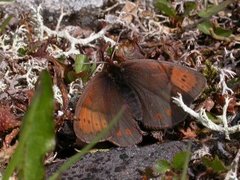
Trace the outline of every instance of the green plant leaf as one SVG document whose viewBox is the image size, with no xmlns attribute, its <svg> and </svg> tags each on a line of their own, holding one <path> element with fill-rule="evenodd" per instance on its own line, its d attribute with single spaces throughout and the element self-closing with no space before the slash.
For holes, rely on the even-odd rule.
<svg viewBox="0 0 240 180">
<path fill-rule="evenodd" d="M 96 70 L 97 66 L 97 64 L 95 63 L 93 63 L 90 69 L 91 69 L 91 73 L 92 73 Z"/>
<path fill-rule="evenodd" d="M 207 157 L 203 157 L 202 160 L 203 164 L 208 168 L 211 168 L 214 172 L 219 173 L 223 172 L 229 169 L 224 165 L 224 164 L 218 157 L 218 155 L 217 157 L 216 155 L 214 159 L 211 159 Z"/>
<path fill-rule="evenodd" d="M 214 33 L 219 36 L 228 37 L 231 35 L 232 35 L 232 31 L 230 30 L 224 29 L 220 27 L 216 27 L 214 30 Z"/>
<path fill-rule="evenodd" d="M 203 10 L 198 13 L 198 16 L 204 18 L 208 19 L 209 18 L 213 15 L 214 15 L 228 6 L 228 5 L 234 1 L 235 0 L 228 0 L 224 1 L 218 5 L 213 5 L 209 7 L 208 8 Z"/>
<path fill-rule="evenodd" d="M 203 21 L 203 22 L 197 25 L 197 27 L 199 30 L 205 34 L 212 36 L 212 38 L 219 40 L 222 40 L 229 41 L 231 40 L 227 37 L 230 37 L 232 35 L 232 31 L 225 29 L 224 29 L 220 27 L 215 27 L 208 21 Z"/>
<path fill-rule="evenodd" d="M 238 86 L 239 86 L 240 82 L 240 77 L 236 77 L 231 79 L 227 82 L 228 87 L 230 87 L 232 89 L 237 89 L 239 90 L 236 90 L 240 92 L 240 89 L 238 88 L 234 88 Z M 234 92 L 237 94 L 238 94 L 238 92 Z"/>
<path fill-rule="evenodd" d="M 176 16 L 176 12 L 175 10 L 167 0 L 157 0 L 154 6 L 162 13 L 168 16 L 169 17 L 174 17 Z"/>
<path fill-rule="evenodd" d="M 70 74 L 67 74 L 67 77 L 69 81 L 71 81 L 79 77 L 82 79 L 84 83 L 87 82 L 96 68 L 96 63 L 90 64 L 89 61 L 88 57 L 84 55 L 80 54 L 76 56 L 75 61 L 74 67 L 75 73 L 74 72 L 70 72 Z"/>
<path fill-rule="evenodd" d="M 18 54 L 20 57 L 24 57 L 27 53 L 27 48 L 19 48 L 18 50 Z"/>
<path fill-rule="evenodd" d="M 106 52 L 108 52 L 106 53 L 110 56 L 113 54 L 114 50 L 114 48 L 112 47 L 108 47 Z"/>
<path fill-rule="evenodd" d="M 191 157 L 191 143 L 188 143 L 188 147 L 186 153 L 185 161 L 183 165 L 182 166 L 182 171 L 181 180 L 183 180 L 187 179 L 188 169 L 189 162 Z"/>
<path fill-rule="evenodd" d="M 213 28 L 212 24 L 208 21 L 205 21 L 197 25 L 197 27 L 200 31 L 204 33 L 204 34 L 211 35 L 210 28 Z"/>
<path fill-rule="evenodd" d="M 28 179 L 41 180 L 45 177 L 43 161 L 46 153 L 53 149 L 55 144 L 54 131 L 53 110 L 54 104 L 51 77 L 47 71 L 43 71 L 40 76 L 40 80 L 38 85 L 32 102 L 23 119 L 21 128 L 20 132 L 19 143 L 8 165 L 4 175 L 3 180 L 8 180 L 14 171 L 17 172 L 18 178 L 22 180 L 30 180 Z"/>
<path fill-rule="evenodd" d="M 196 3 L 194 2 L 188 2 L 188 1 L 184 3 L 184 13 L 185 15 L 189 15 L 192 10 L 196 9 Z"/>
<path fill-rule="evenodd" d="M 205 63 L 205 68 L 203 70 L 203 74 L 206 78 L 210 80 L 214 80 L 216 77 L 217 79 L 218 73 L 216 68 L 215 68 L 210 60 L 206 60 Z"/>
<path fill-rule="evenodd" d="M 207 112 L 206 113 L 207 117 L 212 121 L 217 124 L 223 123 L 222 122 L 222 120 L 221 120 L 214 115 L 213 113 Z"/>
<path fill-rule="evenodd" d="M 89 61 L 87 56 L 81 54 L 77 54 L 79 55 L 76 55 L 74 67 L 76 73 L 79 73 L 84 71 L 88 71 L 90 67 L 90 66 L 88 63 L 87 65 L 88 61 Z"/>
<path fill-rule="evenodd" d="M 174 156 L 174 157 L 172 161 L 172 165 L 174 169 L 181 171 L 183 170 L 184 166 L 184 165 L 188 160 L 191 153 L 187 151 L 183 151 L 178 153 Z"/>
<path fill-rule="evenodd" d="M 0 26 L 0 33 L 4 33 L 5 30 L 10 21 L 13 17 L 14 16 L 8 16 L 2 23 Z"/>
<path fill-rule="evenodd" d="M 170 170 L 171 170 L 171 164 L 166 160 L 161 160 L 157 161 L 157 162 L 155 166 L 156 172 L 163 174 Z"/>
<path fill-rule="evenodd" d="M 76 74 L 74 70 L 70 70 L 72 71 L 67 72 L 65 77 L 65 81 L 68 83 L 70 83 L 76 79 Z"/>
</svg>

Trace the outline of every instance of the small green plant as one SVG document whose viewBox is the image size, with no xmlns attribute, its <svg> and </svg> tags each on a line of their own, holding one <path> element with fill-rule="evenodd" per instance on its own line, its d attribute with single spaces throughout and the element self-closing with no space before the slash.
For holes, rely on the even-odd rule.
<svg viewBox="0 0 240 180">
<path fill-rule="evenodd" d="M 4 33 L 6 28 L 10 21 L 13 17 L 14 16 L 8 16 L 2 23 L 0 26 L 0 34 L 3 34 Z"/>
<path fill-rule="evenodd" d="M 215 156 L 214 158 L 203 157 L 202 160 L 203 164 L 207 167 L 206 168 L 210 169 L 214 172 L 219 174 L 223 172 L 226 172 L 229 168 L 225 166 L 223 162 L 217 157 L 219 156 Z"/>
<path fill-rule="evenodd" d="M 169 17 L 176 17 L 176 13 L 177 14 L 175 9 L 171 6 L 171 2 L 167 0 L 158 0 L 157 2 L 156 0 L 155 6 L 159 11 Z"/>
<path fill-rule="evenodd" d="M 207 35 L 209 35 L 218 40 L 230 41 L 233 39 L 238 39 L 239 37 L 233 35 L 231 30 L 225 29 L 217 25 L 210 22 L 210 18 L 214 15 L 218 13 L 220 11 L 224 9 L 230 4 L 234 2 L 234 0 L 228 0 L 224 1 L 218 5 L 212 5 L 203 10 L 198 13 L 198 16 L 201 18 L 202 22 L 197 25 L 197 28 L 202 32 Z"/>
<path fill-rule="evenodd" d="M 191 155 L 190 151 L 183 151 L 178 153 L 172 158 L 174 159 L 170 162 L 166 160 L 160 160 L 156 163 L 155 168 L 156 172 L 163 175 L 167 173 L 167 172 L 171 172 L 172 175 L 173 173 L 173 178 L 177 178 L 181 173 L 181 178 L 182 180 L 186 179 L 188 164 Z"/>
<path fill-rule="evenodd" d="M 90 67 L 88 66 L 90 66 L 88 62 L 90 61 L 88 60 L 87 56 L 81 54 L 77 54 L 79 55 L 76 55 L 74 67 L 76 73 L 81 73 L 79 72 L 87 71 Z"/>
<path fill-rule="evenodd" d="M 205 62 L 205 66 L 203 70 L 203 74 L 206 78 L 208 82 L 208 83 L 210 86 L 205 90 L 205 94 L 209 94 L 208 95 L 211 93 L 217 92 L 217 87 L 213 84 L 216 84 L 217 79 L 218 75 L 218 72 L 216 68 L 215 68 L 210 60 L 206 60 Z"/>
<path fill-rule="evenodd" d="M 227 0 L 217 5 L 210 5 L 205 9 L 204 9 L 197 13 L 197 15 L 200 19 L 196 25 L 198 29 L 199 30 L 205 34 L 208 35 L 212 36 L 214 39 L 226 41 L 236 40 L 240 41 L 240 37 L 232 34 L 232 31 L 219 26 L 219 25 L 212 23 L 210 20 L 211 17 L 224 9 L 230 4 L 234 2 L 234 0 Z M 183 17 L 189 16 L 190 18 L 190 12 L 197 8 L 196 3 L 192 2 L 184 2 L 184 11 L 182 14 L 178 14 L 171 4 L 171 1 L 165 0 L 157 0 L 155 4 L 155 6 L 160 12 L 168 17 L 172 18 L 176 21 L 181 21 L 185 18 Z"/>
<path fill-rule="evenodd" d="M 73 69 L 69 70 L 66 70 L 66 75 L 65 80 L 67 80 L 67 82 L 71 82 L 75 80 L 76 78 L 81 77 L 81 80 L 82 78 L 83 82 L 87 82 L 92 74 L 96 68 L 96 63 L 91 64 L 87 56 L 82 54 L 77 54 L 79 55 L 76 55 Z"/>
</svg>

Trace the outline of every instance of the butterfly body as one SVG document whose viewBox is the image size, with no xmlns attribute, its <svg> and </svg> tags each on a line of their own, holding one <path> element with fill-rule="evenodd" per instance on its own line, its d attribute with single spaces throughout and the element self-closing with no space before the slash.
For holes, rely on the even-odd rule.
<svg viewBox="0 0 240 180">
<path fill-rule="evenodd" d="M 142 60 L 136 60 L 126 61 L 120 64 L 108 64 L 104 70 L 91 79 L 78 102 L 75 114 L 76 120 L 74 123 L 74 130 L 78 138 L 82 141 L 88 143 L 102 130 L 107 127 L 109 123 L 116 115 L 122 106 L 127 106 L 126 110 L 118 122 L 117 126 L 113 128 L 107 137 L 101 141 L 108 140 L 119 146 L 127 146 L 139 143 L 142 139 L 142 133 L 139 127 L 138 122 L 149 129 L 160 129 L 172 127 L 185 119 L 186 113 L 184 112 L 172 102 L 171 97 L 176 96 L 178 92 L 182 94 L 184 101 L 189 106 L 193 101 L 202 91 L 206 82 L 204 77 L 199 73 L 189 68 L 171 63 L 144 59 Z"/>
<path fill-rule="evenodd" d="M 128 79 L 129 79 L 128 75 L 125 75 L 125 68 L 118 64 L 112 64 L 107 66 L 105 72 L 106 73 L 107 73 L 110 78 L 109 81 L 115 82 L 114 83 L 119 92 L 125 100 L 128 105 L 129 109 L 130 108 L 135 120 L 141 121 L 142 120 L 142 116 L 141 103 L 139 98 L 136 92 L 132 89 L 130 84 L 128 83 Z"/>
</svg>

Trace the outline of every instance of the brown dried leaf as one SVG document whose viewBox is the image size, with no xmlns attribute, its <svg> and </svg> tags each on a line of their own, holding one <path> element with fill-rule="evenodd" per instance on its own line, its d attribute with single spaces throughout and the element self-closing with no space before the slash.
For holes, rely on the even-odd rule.
<svg viewBox="0 0 240 180">
<path fill-rule="evenodd" d="M 130 24 L 133 20 L 135 15 L 136 16 L 137 16 L 137 12 L 138 8 L 136 4 L 128 1 L 125 4 L 125 5 L 122 10 L 121 16 L 121 20 L 125 22 L 126 24 Z"/>
<path fill-rule="evenodd" d="M 229 104 L 227 111 L 228 113 L 235 114 L 236 112 L 235 107 L 236 109 L 237 104 L 236 99 L 236 97 L 232 95 L 227 95 L 215 94 L 213 97 L 214 101 L 216 105 L 215 104 L 215 109 L 218 113 L 222 113 L 222 108 L 225 104 L 225 98 L 227 97 L 232 99 Z"/>
<path fill-rule="evenodd" d="M 19 128 L 14 128 L 16 129 L 13 129 L 10 133 L 6 135 L 4 142 L 6 148 L 10 147 L 10 145 L 13 140 L 18 134 L 20 130 Z"/>
<path fill-rule="evenodd" d="M 203 102 L 203 105 L 202 105 L 205 110 L 206 108 L 206 111 L 210 112 L 212 108 L 213 108 L 215 104 L 213 100 L 209 97 Z"/>
<path fill-rule="evenodd" d="M 4 133 L 6 131 L 10 129 L 12 129 L 20 125 L 20 121 L 18 121 L 11 111 L 9 105 L 4 105 L 0 104 L 0 133 Z"/>
<path fill-rule="evenodd" d="M 182 138 L 187 139 L 193 139 L 197 137 L 197 134 L 196 133 L 198 129 L 198 127 L 196 123 L 197 122 L 192 121 L 189 126 L 191 127 L 189 127 L 185 130 L 186 129 L 180 129 L 180 132 L 185 136 Z"/>
<path fill-rule="evenodd" d="M 182 129 L 180 129 L 180 132 L 185 136 L 182 138 L 187 139 L 193 139 L 197 137 L 196 133 L 195 132 L 194 130 L 193 132 L 191 128 L 187 128 L 186 130 Z"/>
<path fill-rule="evenodd" d="M 143 45 L 145 52 L 146 53 L 148 58 L 154 59 L 165 60 L 174 61 L 178 60 L 182 56 L 184 47 L 181 41 L 176 41 L 169 39 L 161 39 L 161 41 L 159 42 L 148 42 L 144 44 Z"/>
<path fill-rule="evenodd" d="M 114 55 L 115 57 L 113 58 L 119 61 L 122 61 L 136 59 L 141 59 L 145 58 L 142 51 L 140 47 L 136 41 L 137 40 L 124 40 L 126 41 L 122 41 L 118 47 Z"/>
</svg>

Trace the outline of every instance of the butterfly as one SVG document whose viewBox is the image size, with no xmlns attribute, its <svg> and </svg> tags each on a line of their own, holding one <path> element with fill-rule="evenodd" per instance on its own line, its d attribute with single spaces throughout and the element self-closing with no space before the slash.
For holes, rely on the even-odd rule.
<svg viewBox="0 0 240 180">
<path fill-rule="evenodd" d="M 119 111 L 123 105 L 127 107 L 115 126 L 102 141 L 109 141 L 116 145 L 125 147 L 137 144 L 142 141 L 143 134 L 138 124 L 142 124 L 146 129 L 153 130 L 158 130 L 172 127 L 185 119 L 187 114 L 182 109 L 172 102 L 172 97 L 176 96 L 180 92 L 186 105 L 190 105 L 200 94 L 203 90 L 206 84 L 206 80 L 202 74 L 190 68 L 168 62 L 151 60 L 152 59 L 136 59 L 127 61 L 117 64 L 109 63 L 104 67 L 103 71 L 99 73 L 90 80 L 77 103 L 75 113 L 76 119 L 73 124 L 75 133 L 79 140 L 86 143 L 90 143 L 97 134 L 106 128 Z"/>
</svg>

